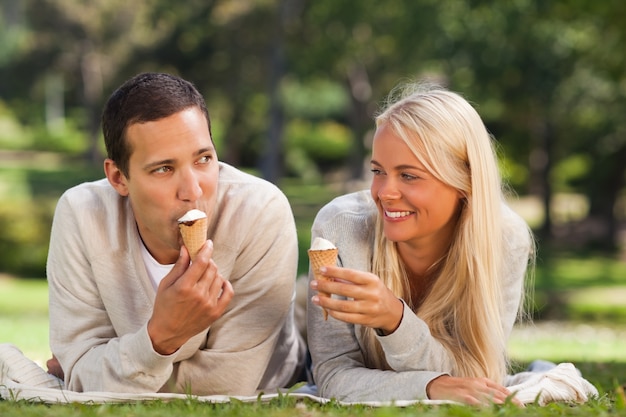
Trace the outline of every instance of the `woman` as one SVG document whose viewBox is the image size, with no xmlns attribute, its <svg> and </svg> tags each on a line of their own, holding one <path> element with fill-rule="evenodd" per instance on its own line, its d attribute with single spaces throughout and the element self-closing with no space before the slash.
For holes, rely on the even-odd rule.
<svg viewBox="0 0 626 417">
<path fill-rule="evenodd" d="M 333 200 L 318 213 L 312 229 L 312 238 L 322 237 L 334 243 L 339 249 L 339 266 L 323 267 L 321 273 L 331 280 L 315 280 L 311 274 L 308 312 L 308 339 L 312 357 L 314 378 L 321 396 L 346 401 L 429 399 L 453 400 L 472 404 L 504 402 L 510 393 L 502 384 L 507 371 L 506 348 L 507 340 L 523 303 L 524 279 L 529 260 L 533 255 L 533 241 L 527 224 L 505 204 L 496 159 L 490 136 L 476 111 L 459 95 L 440 88 L 410 85 L 377 116 L 371 163 L 373 177 L 370 190 L 346 195 Z M 316 306 L 328 310 L 328 321 Z"/>
</svg>

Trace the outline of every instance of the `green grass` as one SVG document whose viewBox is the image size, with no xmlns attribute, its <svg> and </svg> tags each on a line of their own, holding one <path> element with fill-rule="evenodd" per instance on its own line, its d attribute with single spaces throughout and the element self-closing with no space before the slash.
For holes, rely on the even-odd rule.
<svg viewBox="0 0 626 417">
<path fill-rule="evenodd" d="M 26 356 L 41 364 L 50 357 L 48 338 L 48 298 L 47 281 L 39 279 L 25 279 L 15 280 L 0 275 L 0 343 L 12 343 L 21 349 Z"/>
<path fill-rule="evenodd" d="M 277 399 L 267 403 L 256 402 L 250 403 L 243 403 L 236 401 L 224 404 L 211 404 L 190 400 L 178 400 L 167 402 L 155 401 L 130 404 L 82 404 L 54 405 L 32 404 L 24 401 L 16 402 L 0 401 L 0 415 L 20 416 L 21 417 L 46 415 L 51 417 L 84 416 L 179 416 L 194 417 L 198 416 L 277 417 L 320 417 L 324 416 L 341 417 L 388 417 L 423 416 L 443 417 L 520 416 L 625 416 L 626 412 L 621 397 L 616 401 L 606 396 L 599 399 L 594 399 L 583 405 L 573 406 L 562 403 L 556 403 L 543 407 L 530 404 L 524 410 L 510 404 L 480 408 L 456 405 L 431 406 L 418 404 L 406 407 L 371 407 L 363 405 L 341 406 L 335 403 L 319 404 L 310 400 L 297 400 L 289 397 Z"/>
</svg>

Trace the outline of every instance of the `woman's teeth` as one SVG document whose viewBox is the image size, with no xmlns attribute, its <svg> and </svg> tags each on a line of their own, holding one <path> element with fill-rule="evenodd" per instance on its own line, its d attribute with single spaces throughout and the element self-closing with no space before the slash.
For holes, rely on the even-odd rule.
<svg viewBox="0 0 626 417">
<path fill-rule="evenodd" d="M 388 217 L 393 218 L 398 218 L 407 216 L 411 214 L 411 212 L 409 211 L 399 211 L 393 212 L 385 211 L 385 213 Z"/>
</svg>

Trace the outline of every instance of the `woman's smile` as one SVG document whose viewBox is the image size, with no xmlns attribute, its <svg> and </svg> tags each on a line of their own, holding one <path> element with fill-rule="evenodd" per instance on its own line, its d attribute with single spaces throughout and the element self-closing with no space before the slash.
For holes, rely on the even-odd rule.
<svg viewBox="0 0 626 417">
<path fill-rule="evenodd" d="M 408 211 L 394 211 L 384 210 L 385 218 L 392 221 L 404 220 L 415 213 L 416 212 Z"/>
</svg>

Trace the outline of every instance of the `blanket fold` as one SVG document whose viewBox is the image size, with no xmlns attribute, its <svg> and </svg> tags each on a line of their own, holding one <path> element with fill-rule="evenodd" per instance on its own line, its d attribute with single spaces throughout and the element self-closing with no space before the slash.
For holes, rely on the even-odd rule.
<svg viewBox="0 0 626 417">
<path fill-rule="evenodd" d="M 316 396 L 316 391 L 307 386 L 300 389 L 270 393 L 260 393 L 254 396 L 232 396 L 224 395 L 196 396 L 184 394 L 164 393 L 151 393 L 137 394 L 106 392 L 73 392 L 65 389 L 63 380 L 47 373 L 44 369 L 28 358 L 13 344 L 0 344 L 0 398 L 13 401 L 24 400 L 51 404 L 68 403 L 124 403 L 153 400 L 184 399 L 194 398 L 200 401 L 214 403 L 226 403 L 234 399 L 244 402 L 268 402 L 275 398 L 286 395 L 297 398 L 305 398 L 321 403 L 328 403 L 331 399 Z M 583 403 L 598 395 L 597 389 L 580 375 L 572 363 L 562 363 L 544 372 L 522 372 L 508 378 L 508 389 L 524 404 L 537 402 L 541 406 L 557 401 Z M 453 401 L 425 400 L 392 401 L 334 402 L 342 405 L 397 406 L 401 407 L 419 403 L 436 405 L 441 404 L 453 404 Z"/>
</svg>

